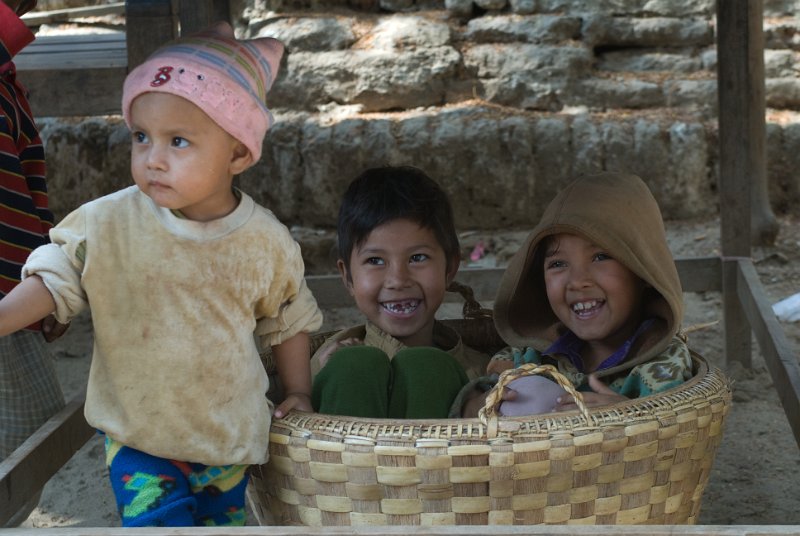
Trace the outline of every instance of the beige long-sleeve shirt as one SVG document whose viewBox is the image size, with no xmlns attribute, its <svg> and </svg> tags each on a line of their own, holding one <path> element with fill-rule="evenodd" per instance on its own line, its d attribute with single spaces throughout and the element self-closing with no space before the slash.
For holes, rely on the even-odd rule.
<svg viewBox="0 0 800 536">
<path fill-rule="evenodd" d="M 88 423 L 124 444 L 156 456 L 212 465 L 265 463 L 271 412 L 265 396 L 269 382 L 258 355 L 258 344 L 276 345 L 300 332 L 318 330 L 322 316 L 304 280 L 304 268 L 299 246 L 275 216 L 244 193 L 236 210 L 220 220 L 199 222 L 183 219 L 157 205 L 134 186 L 83 205 L 51 231 L 51 244 L 35 249 L 24 268 L 22 276 L 39 275 L 57 302 L 56 317 L 63 323 L 87 307 L 91 308 L 95 338 L 85 411 Z"/>
</svg>

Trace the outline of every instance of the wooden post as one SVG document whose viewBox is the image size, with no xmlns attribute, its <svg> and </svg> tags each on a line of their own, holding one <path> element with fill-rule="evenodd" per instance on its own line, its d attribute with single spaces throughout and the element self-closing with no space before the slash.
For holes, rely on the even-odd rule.
<svg viewBox="0 0 800 536">
<path fill-rule="evenodd" d="M 741 229 L 754 245 L 770 245 L 774 243 L 779 227 L 769 202 L 766 159 L 766 121 L 763 20 L 763 0 L 717 0 L 717 40 L 720 140 L 720 180 L 729 179 L 730 188 L 721 190 L 730 198 L 743 193 L 734 184 L 742 188 L 749 187 L 749 198 L 746 204 L 740 200 L 743 216 L 749 206 L 749 217 L 748 228 L 742 221 Z M 735 180 L 731 173 L 740 175 Z"/>
<path fill-rule="evenodd" d="M 763 40 L 763 0 L 717 0 L 717 35 L 720 163 L 719 170 L 722 256 L 723 260 L 723 302 L 726 357 L 749 367 L 751 363 L 751 331 L 736 292 L 737 276 L 737 265 L 735 261 L 724 262 L 726 258 L 750 257 L 752 192 L 760 181 L 765 182 L 765 139 L 766 135 L 764 91 Z"/>
<path fill-rule="evenodd" d="M 186 35 L 204 29 L 214 22 L 221 20 L 230 21 L 230 14 L 227 0 L 179 0 L 180 35 Z"/>
<path fill-rule="evenodd" d="M 141 63 L 154 51 L 163 44 L 177 37 L 177 23 L 173 7 L 173 0 L 126 0 L 126 32 L 128 56 L 128 72 Z"/>
</svg>

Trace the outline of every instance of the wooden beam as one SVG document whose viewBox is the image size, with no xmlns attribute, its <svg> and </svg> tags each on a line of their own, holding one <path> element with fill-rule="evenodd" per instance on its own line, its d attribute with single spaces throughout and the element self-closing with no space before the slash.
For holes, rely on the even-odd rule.
<svg viewBox="0 0 800 536">
<path fill-rule="evenodd" d="M 693 536 L 800 536 L 800 525 L 720 525 L 646 526 L 538 525 L 516 526 L 499 525 L 487 526 L 469 526 L 463 525 L 441 526 L 369 526 L 293 527 L 271 526 L 225 527 L 145 528 L 141 529 L 133 528 L 105 527 L 101 528 L 69 527 L 35 530 L 36 536 L 187 536 L 197 534 L 204 536 L 529 536 Z M 31 536 L 31 529 L 11 529 L 3 531 L 4 536 Z"/>
<path fill-rule="evenodd" d="M 207 27 L 214 22 L 221 20 L 230 22 L 230 14 L 227 0 L 179 0 L 180 35 L 185 35 L 193 33 L 203 29 Z"/>
<path fill-rule="evenodd" d="M 79 395 L 61 411 L 52 417 L 0 464 L 0 528 L 45 485 L 48 481 L 96 432 L 86 422 L 83 415 L 84 395 Z"/>
<path fill-rule="evenodd" d="M 127 65 L 130 70 L 142 63 L 149 55 L 162 45 L 178 36 L 178 21 L 173 9 L 173 0 L 126 0 L 126 25 L 128 58 Z"/>
<path fill-rule="evenodd" d="M 683 291 L 688 292 L 721 291 L 722 287 L 722 264 L 719 257 L 698 257 L 696 258 L 680 258 L 675 260 L 676 266 L 680 279 Z"/>
<path fill-rule="evenodd" d="M 753 190 L 759 187 L 757 183 L 766 181 L 764 72 L 763 59 L 763 0 L 717 0 L 717 34 L 720 167 L 719 171 L 722 257 L 750 257 L 753 202 Z M 725 345 L 725 353 L 728 359 L 738 361 L 747 367 L 751 366 L 751 338 L 744 313 L 734 297 L 736 293 L 737 269 L 734 262 L 723 267 L 723 302 Z"/>
<path fill-rule="evenodd" d="M 353 300 L 347 291 L 339 275 L 318 275 L 306 277 L 307 284 L 314 295 L 320 307 L 326 309 L 354 306 Z M 494 300 L 496 290 L 504 269 L 500 268 L 464 268 L 459 271 L 456 280 L 463 284 L 467 285 L 472 289 L 476 299 L 482 302 L 489 302 Z M 446 293 L 445 302 L 458 302 L 463 301 L 458 293 Z"/>
<path fill-rule="evenodd" d="M 705 257 L 703 258 L 689 258 L 675 259 L 684 292 L 721 291 L 721 275 L 722 265 L 718 257 Z M 352 300 L 338 275 L 320 275 L 316 276 L 307 276 L 306 281 L 321 308 L 327 309 L 354 305 Z M 456 276 L 456 280 L 472 288 L 475 298 L 485 304 L 494 300 L 504 268 L 461 268 Z M 445 302 L 461 302 L 460 296 L 455 293 L 446 293 Z"/>
<path fill-rule="evenodd" d="M 738 280 L 737 285 L 738 297 L 750 323 L 781 402 L 793 431 L 796 441 L 800 447 L 800 364 L 775 316 L 771 305 L 765 294 L 756 270 L 750 260 L 742 260 L 737 263 L 738 269 Z"/>
<path fill-rule="evenodd" d="M 49 24 L 69 21 L 77 18 L 124 14 L 125 10 L 125 2 L 117 2 L 117 3 L 95 6 L 91 6 L 45 11 L 38 11 L 25 14 L 21 18 L 26 25 L 30 27 L 39 26 L 43 24 Z"/>
</svg>

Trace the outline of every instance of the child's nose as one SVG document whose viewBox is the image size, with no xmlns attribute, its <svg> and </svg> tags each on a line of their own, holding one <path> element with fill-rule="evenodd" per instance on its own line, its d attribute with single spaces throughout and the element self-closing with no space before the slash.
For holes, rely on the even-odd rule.
<svg viewBox="0 0 800 536">
<path fill-rule="evenodd" d="M 592 284 L 589 270 L 587 268 L 580 266 L 574 265 L 570 267 L 568 285 L 572 288 L 584 288 Z"/>
<path fill-rule="evenodd" d="M 149 149 L 147 156 L 147 162 L 148 168 L 153 169 L 164 169 L 166 164 L 165 161 L 165 152 L 162 148 L 157 145 L 152 145 Z"/>
<path fill-rule="evenodd" d="M 389 267 L 385 281 L 385 285 L 389 288 L 401 288 L 407 285 L 409 280 L 409 271 L 407 265 L 400 263 L 392 263 Z"/>
</svg>

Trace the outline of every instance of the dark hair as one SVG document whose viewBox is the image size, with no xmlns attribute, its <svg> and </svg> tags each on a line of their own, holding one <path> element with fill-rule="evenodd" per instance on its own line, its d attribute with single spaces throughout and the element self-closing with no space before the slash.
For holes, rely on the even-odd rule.
<svg viewBox="0 0 800 536">
<path fill-rule="evenodd" d="M 460 247 L 455 228 L 452 210 L 448 197 L 438 184 L 423 171 L 411 166 L 386 166 L 367 169 L 351 182 L 343 197 L 338 216 L 337 232 L 339 257 L 344 263 L 349 275 L 350 269 L 350 259 L 353 249 L 363 243 L 373 229 L 388 222 L 399 219 L 405 219 L 415 222 L 424 228 L 430 229 L 445 252 L 448 270 L 460 260 Z"/>
</svg>

